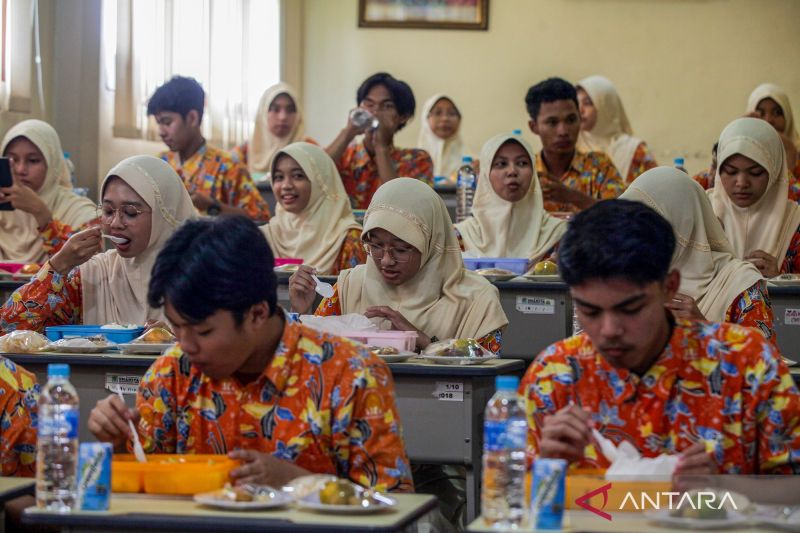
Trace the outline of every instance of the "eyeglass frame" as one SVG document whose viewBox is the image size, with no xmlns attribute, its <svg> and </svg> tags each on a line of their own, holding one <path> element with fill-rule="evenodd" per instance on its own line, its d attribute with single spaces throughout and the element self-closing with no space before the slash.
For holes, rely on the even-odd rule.
<svg viewBox="0 0 800 533">
<path fill-rule="evenodd" d="M 132 224 L 135 224 L 136 219 L 141 215 L 147 213 L 152 213 L 152 211 L 145 211 L 134 205 L 130 204 L 124 204 L 118 208 L 113 208 L 100 203 L 96 205 L 97 216 L 103 224 L 112 224 L 117 217 L 121 224 L 126 227 Z M 131 218 L 126 214 L 120 210 L 127 207 L 136 210 L 136 214 L 135 217 Z M 104 210 L 107 208 L 113 211 L 111 218 L 106 222 Z"/>
<path fill-rule="evenodd" d="M 410 247 L 407 258 L 403 259 L 399 259 L 396 254 L 396 249 L 390 246 L 381 246 L 366 240 L 362 240 L 366 253 L 376 261 L 381 261 L 388 250 L 388 254 L 391 260 L 397 263 L 409 263 L 415 249 L 414 247 Z M 374 249 L 380 250 L 380 255 L 377 256 L 373 254 Z"/>
</svg>

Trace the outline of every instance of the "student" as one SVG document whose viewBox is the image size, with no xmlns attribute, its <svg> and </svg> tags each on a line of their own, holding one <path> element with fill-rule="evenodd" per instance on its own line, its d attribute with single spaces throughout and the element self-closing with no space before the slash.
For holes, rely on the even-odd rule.
<svg viewBox="0 0 800 533">
<path fill-rule="evenodd" d="M 692 177 L 693 180 L 706 190 L 713 188 L 715 184 L 715 177 L 717 170 L 718 163 L 717 160 L 718 144 L 716 141 L 712 148 L 712 156 L 710 168 L 702 171 Z"/>
<path fill-rule="evenodd" d="M 39 387 L 35 375 L 5 357 L 0 357 L 0 421 L 0 472 L 5 476 L 33 477 L 35 473 Z"/>
<path fill-rule="evenodd" d="M 433 162 L 433 175 L 437 180 L 441 179 L 445 182 L 455 185 L 457 172 L 461 165 L 463 156 L 471 155 L 470 151 L 464 145 L 460 133 L 462 117 L 452 98 L 444 94 L 435 94 L 424 103 L 422 115 L 424 119 L 420 128 L 417 145 L 429 154 Z"/>
<path fill-rule="evenodd" d="M 781 136 L 787 155 L 787 165 L 795 180 L 800 179 L 800 158 L 797 153 L 800 149 L 800 135 L 796 128 L 789 98 L 785 91 L 777 85 L 769 83 L 764 83 L 755 88 L 748 99 L 747 110 L 748 116 L 764 119 L 772 125 Z M 800 197 L 800 192 L 797 192 L 799 198 L 791 198 L 797 202 Z"/>
<path fill-rule="evenodd" d="M 160 154 L 161 159 L 169 163 L 182 179 L 191 196 L 192 201 L 200 213 L 212 216 L 242 214 L 262 223 L 269 219 L 269 208 L 243 165 L 236 162 L 224 151 L 208 145 L 201 132 L 205 93 L 199 83 L 192 78 L 176 76 L 156 89 L 148 104 L 147 113 L 155 117 L 161 139 L 168 147 L 170 151 Z"/>
<path fill-rule="evenodd" d="M 415 109 L 415 100 L 411 88 L 404 82 L 396 79 L 387 73 L 376 73 L 365 80 L 358 89 L 356 101 L 359 107 L 368 111 L 378 119 L 380 124 L 377 129 L 356 127 L 349 116 L 347 124 L 325 150 L 336 163 L 353 209 L 366 209 L 379 186 L 401 175 L 421 180 L 429 185 L 433 185 L 433 164 L 428 153 L 421 149 L 400 148 L 394 147 L 394 136 L 412 119 Z M 365 137 L 359 142 L 352 142 L 356 136 L 363 133 Z"/>
<path fill-rule="evenodd" d="M 729 322 L 758 329 L 777 349 L 772 310 L 764 278 L 755 266 L 736 257 L 704 191 L 682 171 L 671 167 L 658 167 L 644 173 L 631 184 L 621 198 L 642 202 L 654 209 L 671 223 L 678 240 L 677 251 L 670 266 L 680 272 L 682 281 L 679 291 L 668 302 L 668 306 L 679 319 L 707 320 L 713 322 Z"/>
<path fill-rule="evenodd" d="M 633 136 L 633 131 L 616 88 L 610 80 L 602 76 L 596 75 L 585 78 L 578 83 L 576 88 L 579 101 L 581 120 L 581 130 L 578 140 L 578 149 L 584 152 L 596 151 L 608 154 L 626 183 L 632 182 L 638 175 L 651 168 L 658 166 L 654 157 L 643 140 Z"/>
<path fill-rule="evenodd" d="M 456 230 L 463 243 L 464 250 L 485 257 L 523 257 L 528 259 L 531 266 L 550 255 L 566 229 L 566 222 L 551 216 L 544 208 L 542 194 L 533 164 L 535 157 L 530 145 L 518 135 L 501 134 L 488 139 L 481 152 L 481 160 L 485 162 L 479 177 L 472 210 L 472 216 L 456 225 Z"/>
<path fill-rule="evenodd" d="M 285 147 L 276 154 L 271 169 L 271 184 L 278 204 L 275 215 L 268 224 L 260 227 L 276 257 L 300 258 L 318 272 L 336 274 L 345 269 L 351 268 L 366 261 L 366 253 L 361 243 L 361 226 L 355 221 L 350 205 L 334 163 L 323 149 L 308 143 L 298 142 Z"/>
<path fill-rule="evenodd" d="M 48 326 L 67 324 L 145 324 L 163 320 L 163 311 L 148 306 L 145 296 L 152 266 L 160 249 L 180 224 L 197 215 L 189 195 L 172 169 L 163 161 L 151 156 L 134 156 L 124 160 L 110 170 L 101 187 L 102 203 L 98 211 L 102 227 L 93 227 L 73 235 L 59 252 L 48 261 L 31 281 L 14 292 L 0 311 L 0 329 L 7 332 L 19 329 L 42 331 Z M 101 253 L 101 228 L 103 233 L 128 240 L 121 244 L 114 244 L 114 249 Z"/>
<path fill-rule="evenodd" d="M 800 474 L 800 396 L 786 367 L 770 343 L 755 331 L 735 325 L 674 318 L 666 309 L 682 283 L 682 273 L 670 265 L 677 237 L 668 221 L 647 206 L 637 202 L 614 200 L 600 203 L 574 217 L 559 249 L 559 269 L 570 290 L 583 333 L 556 343 L 540 353 L 526 372 L 518 392 L 526 397 L 529 427 L 528 458 L 563 458 L 578 468 L 605 468 L 610 464 L 592 437 L 592 427 L 617 444 L 627 442 L 646 458 L 663 454 L 680 455 L 675 474 Z"/>
<path fill-rule="evenodd" d="M 65 160 L 58 135 L 50 125 L 42 121 L 33 119 L 18 123 L 7 132 L 2 143 L 2 155 L 8 158 L 15 183 L 10 187 L 0 188 L 0 203 L 10 202 L 14 211 L 0 211 L 0 260 L 21 263 L 41 263 L 61 248 L 72 233 L 98 223 L 96 206 L 90 199 L 76 195 L 71 188 L 70 172 Z"/>
<path fill-rule="evenodd" d="M 464 269 L 461 254 L 448 212 L 441 198 L 427 185 L 409 178 L 398 178 L 382 186 L 375 195 L 365 216 L 362 239 L 371 259 L 364 264 L 340 273 L 333 297 L 322 300 L 316 311 L 316 315 L 364 314 L 367 318 L 379 317 L 389 321 L 393 330 L 418 331 L 417 350 L 423 349 L 436 340 L 455 338 L 474 338 L 490 351 L 499 352 L 501 345 L 501 330 L 509 323 L 500 304 L 497 289 L 481 276 Z M 307 269 L 300 268 L 290 279 L 289 290 L 292 310 L 307 313 L 315 299 L 314 284 Z"/>
<path fill-rule="evenodd" d="M 268 88 L 263 94 L 259 102 L 251 135 L 250 140 L 231 150 L 231 155 L 235 161 L 244 163 L 254 181 L 262 181 L 268 179 L 274 156 L 279 150 L 292 143 L 302 141 L 316 144 L 313 140 L 304 136 L 303 116 L 296 91 L 287 83 L 279 83 Z"/>
<path fill-rule="evenodd" d="M 576 145 L 580 129 L 580 115 L 576 89 L 571 84 L 560 78 L 549 78 L 529 88 L 525 100 L 530 119 L 529 124 L 531 131 L 540 137 L 543 148 L 536 161 L 536 169 L 541 185 L 547 211 L 575 212 L 593 205 L 597 200 L 617 197 L 625 188 L 624 182 L 608 156 L 599 152 L 584 153 L 577 150 Z"/>
<path fill-rule="evenodd" d="M 789 181 L 783 145 L 777 131 L 764 120 L 753 118 L 740 118 L 729 124 L 722 132 L 719 142 L 721 162 L 717 180 L 709 195 L 714 212 L 721 222 L 736 256 L 751 262 L 757 267 L 764 277 L 771 278 L 783 272 L 800 272 L 800 206 L 786 197 Z"/>
<path fill-rule="evenodd" d="M 243 463 L 230 473 L 237 484 L 250 483 L 279 487 L 297 477 L 309 473 L 333 474 L 381 491 L 412 491 L 413 487 L 394 398 L 393 376 L 384 362 L 357 343 L 287 321 L 277 302 L 277 282 L 273 270 L 274 260 L 266 240 L 253 223 L 239 216 L 189 222 L 177 231 L 158 256 L 149 287 L 148 302 L 153 307 L 163 307 L 180 343 L 156 360 L 145 375 L 139 387 L 135 410 L 129 410 L 115 394 L 99 402 L 92 412 L 87 425 L 98 440 L 113 443 L 116 450 L 123 450 L 131 437 L 126 420 L 138 421 L 138 430 L 147 453 L 201 453 L 224 454 Z"/>
</svg>

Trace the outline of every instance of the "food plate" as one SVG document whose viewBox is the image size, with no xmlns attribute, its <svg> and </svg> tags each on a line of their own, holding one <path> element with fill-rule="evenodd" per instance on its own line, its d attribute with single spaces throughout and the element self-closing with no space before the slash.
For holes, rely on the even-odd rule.
<svg viewBox="0 0 800 533">
<path fill-rule="evenodd" d="M 295 500 L 296 505 L 302 509 L 324 513 L 347 514 L 370 514 L 383 511 L 395 507 L 397 503 L 396 499 L 380 493 L 372 493 L 373 503 L 365 507 L 361 505 L 342 505 L 324 504 L 319 501 L 319 490 L 300 498 Z"/>
<path fill-rule="evenodd" d="M 409 351 L 401 351 L 396 354 L 375 354 L 386 363 L 397 363 L 406 361 L 410 358 L 418 355 L 417 353 Z"/>
<path fill-rule="evenodd" d="M 116 345 L 110 345 L 106 346 L 82 347 L 58 346 L 49 347 L 42 351 L 48 353 L 87 354 L 103 353 L 116 351 Z"/>
<path fill-rule="evenodd" d="M 122 352 L 126 354 L 161 354 L 167 349 L 173 346 L 176 343 L 126 343 L 117 345 Z"/>
<path fill-rule="evenodd" d="M 768 283 L 777 286 L 800 286 L 800 275 L 796 274 L 782 274 L 778 276 L 770 279 L 769 278 Z"/>
<path fill-rule="evenodd" d="M 669 510 L 661 510 L 646 512 L 645 516 L 651 521 L 658 524 L 688 530 L 727 530 L 736 527 L 748 524 L 749 520 L 746 516 L 735 511 L 728 511 L 727 517 L 723 519 L 718 519 L 688 518 L 671 516 Z"/>
<path fill-rule="evenodd" d="M 529 274 L 525 274 L 521 276 L 521 277 L 529 281 L 546 282 L 560 282 L 562 281 L 561 277 L 557 274 L 543 275 Z"/>
<path fill-rule="evenodd" d="M 496 274 L 481 274 L 484 278 L 493 283 L 498 282 L 507 281 L 519 276 L 513 272 L 512 274 L 504 274 L 500 275 Z"/>
<path fill-rule="evenodd" d="M 428 355 L 419 355 L 419 359 L 426 360 L 437 364 L 450 365 L 478 365 L 490 360 L 497 359 L 498 355 L 482 357 L 468 357 L 448 356 Z"/>
<path fill-rule="evenodd" d="M 194 501 L 207 506 L 228 510 L 240 511 L 245 510 L 261 510 L 286 506 L 293 501 L 292 496 L 282 491 L 265 486 L 254 487 L 256 500 L 252 501 L 234 501 L 226 497 L 226 489 L 220 489 L 215 491 L 197 494 L 193 496 Z"/>
</svg>

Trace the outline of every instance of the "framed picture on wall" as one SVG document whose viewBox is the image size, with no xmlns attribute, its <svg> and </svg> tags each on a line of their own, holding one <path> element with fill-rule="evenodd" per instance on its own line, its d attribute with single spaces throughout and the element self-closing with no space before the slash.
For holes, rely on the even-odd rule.
<svg viewBox="0 0 800 533">
<path fill-rule="evenodd" d="M 487 30 L 488 26 L 488 6 L 489 0 L 359 0 L 359 15 L 358 26 L 364 28 L 398 28 Z"/>
</svg>

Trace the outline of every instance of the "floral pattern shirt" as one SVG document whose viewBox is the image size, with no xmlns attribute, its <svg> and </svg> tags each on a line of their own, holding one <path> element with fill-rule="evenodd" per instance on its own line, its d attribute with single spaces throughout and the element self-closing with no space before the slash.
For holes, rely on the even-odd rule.
<svg viewBox="0 0 800 533">
<path fill-rule="evenodd" d="M 544 418 L 573 403 L 590 412 L 595 426 L 604 436 L 617 444 L 627 440 L 645 457 L 655 457 L 662 453 L 679 454 L 695 442 L 702 441 L 723 474 L 800 474 L 800 395 L 787 368 L 771 345 L 756 333 L 736 325 L 691 321 L 676 321 L 669 343 L 649 370 L 641 376 L 627 370 L 610 365 L 595 348 L 585 333 L 555 343 L 539 354 L 527 371 L 518 390 L 525 399 L 529 425 L 527 458 L 532 461 L 536 459 Z M 590 443 L 584 450 L 584 458 L 573 466 L 585 468 L 606 468 L 609 464 L 598 447 Z"/>
<path fill-rule="evenodd" d="M 34 477 L 35 473 L 36 447 L 37 437 L 39 386 L 33 373 L 29 372 L 8 359 L 0 356 L 0 464 L 2 476 Z"/>
<path fill-rule="evenodd" d="M 618 171 L 608 156 L 601 152 L 582 152 L 576 151 L 568 171 L 559 179 L 563 184 L 572 189 L 577 190 L 597 200 L 617 198 L 625 189 L 625 184 L 620 176 Z M 579 211 L 575 205 L 546 201 L 545 208 L 552 212 L 574 212 Z M 539 179 L 547 179 L 550 175 L 540 151 L 536 157 L 536 171 Z M 551 179 L 558 179 L 556 176 Z"/>
<path fill-rule="evenodd" d="M 281 340 L 270 363 L 254 382 L 242 383 L 234 377 L 214 380 L 195 368 L 177 345 L 155 361 L 142 379 L 137 396 L 137 407 L 141 415 L 139 430 L 146 451 L 152 453 L 200 453 L 223 454 L 236 449 L 256 450 L 293 463 L 315 473 L 333 474 L 382 491 L 414 491 L 396 406 L 392 374 L 385 363 L 358 344 L 296 323 L 286 323 Z"/>
<path fill-rule="evenodd" d="M 732 303 L 726 312 L 725 322 L 732 323 L 756 329 L 771 343 L 776 352 L 780 352 L 777 343 L 777 338 L 774 326 L 774 316 L 765 280 L 761 280 L 739 295 Z"/>
<path fill-rule="evenodd" d="M 250 176 L 245 166 L 235 162 L 227 152 L 204 144 L 196 153 L 182 163 L 177 152 L 162 152 L 160 158 L 169 163 L 181 178 L 190 193 L 198 192 L 209 196 L 224 204 L 243 209 L 253 219 L 260 222 L 268 221 L 270 214 L 269 208 Z"/>
<path fill-rule="evenodd" d="M 360 264 L 364 264 L 367 259 L 366 251 L 361 240 L 362 230 L 354 228 L 348 231 L 343 243 L 338 257 L 330 274 L 337 275 L 340 271 L 352 268 Z"/>
<path fill-rule="evenodd" d="M 18 329 L 43 332 L 47 326 L 74 324 L 82 324 L 82 287 L 80 269 L 75 267 L 66 277 L 58 273 L 50 267 L 49 263 L 45 263 L 38 273 L 26 284 L 20 287 L 14 292 L 0 309 L 0 333 L 7 333 Z"/>
<path fill-rule="evenodd" d="M 96 218 L 74 229 L 69 225 L 58 220 L 52 219 L 45 227 L 40 230 L 40 235 L 43 242 L 43 248 L 49 258 L 55 255 L 72 235 L 77 232 L 92 226 L 97 226 L 101 224 L 99 218 Z"/>
<path fill-rule="evenodd" d="M 711 186 L 714 176 L 715 172 L 710 169 L 705 169 L 692 177 L 692 179 L 703 187 L 703 189 L 708 190 Z"/>
<path fill-rule="evenodd" d="M 367 209 L 374 193 L 381 184 L 377 165 L 362 142 L 348 144 L 337 164 L 344 186 L 350 198 L 353 209 Z M 433 163 L 428 153 L 421 149 L 405 149 L 393 147 L 391 157 L 397 177 L 408 177 L 418 179 L 433 187 Z"/>
<path fill-rule="evenodd" d="M 800 225 L 793 235 L 784 260 L 780 268 L 780 273 L 800 273 Z"/>
<path fill-rule="evenodd" d="M 641 142 L 637 147 L 632 158 L 628 173 L 625 181 L 627 185 L 634 181 L 636 177 L 648 170 L 658 166 L 654 156 L 647 146 L 645 142 Z"/>
<path fill-rule="evenodd" d="M 339 316 L 342 314 L 338 289 L 338 283 L 334 285 L 334 294 L 329 298 L 323 298 L 314 313 L 317 316 Z M 499 354 L 502 347 L 502 329 L 498 329 L 477 340 L 479 344 L 488 350 Z"/>
</svg>

